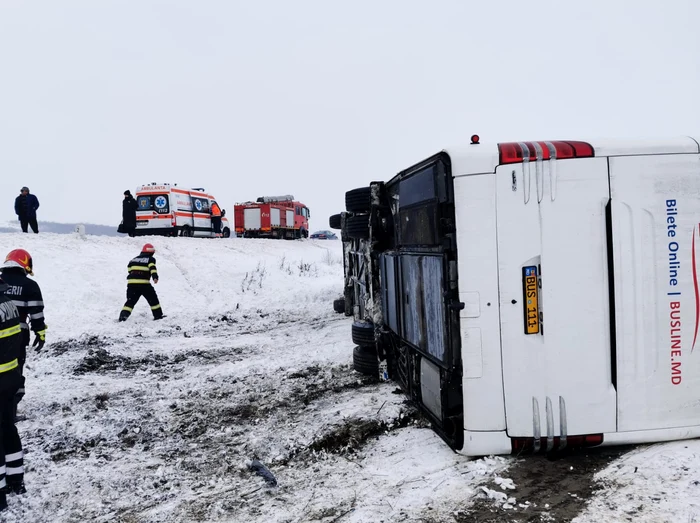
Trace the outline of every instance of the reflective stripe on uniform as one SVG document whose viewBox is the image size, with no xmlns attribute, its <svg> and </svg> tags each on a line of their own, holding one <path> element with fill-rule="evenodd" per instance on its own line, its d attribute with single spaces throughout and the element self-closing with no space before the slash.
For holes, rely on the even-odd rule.
<svg viewBox="0 0 700 523">
<path fill-rule="evenodd" d="M 155 263 L 151 263 L 153 262 L 149 263 L 148 267 L 155 267 Z"/>
<path fill-rule="evenodd" d="M 19 324 L 5 329 L 0 330 L 0 338 L 4 338 L 9 337 L 13 335 L 18 334 L 21 332 L 21 327 Z"/>
<path fill-rule="evenodd" d="M 15 359 L 7 363 L 3 364 L 0 365 L 0 373 L 3 373 L 9 371 L 18 367 L 18 361 L 19 360 Z"/>
<path fill-rule="evenodd" d="M 43 312 L 39 312 L 41 313 L 31 314 L 30 313 L 29 318 L 32 320 L 41 319 L 45 317 Z"/>
<path fill-rule="evenodd" d="M 5 459 L 6 463 L 9 462 L 15 461 L 23 458 L 23 451 L 21 450 L 19 451 L 5 456 Z"/>
<path fill-rule="evenodd" d="M 44 302 L 42 301 L 25 301 L 13 300 L 14 305 L 17 307 L 27 307 L 44 306 Z"/>
<path fill-rule="evenodd" d="M 149 269 L 149 267 L 143 266 L 133 266 L 128 268 L 128 271 L 148 271 Z"/>
<path fill-rule="evenodd" d="M 159 303 L 158 305 L 152 306 L 151 305 L 151 310 L 156 310 L 161 308 L 161 306 Z"/>
<path fill-rule="evenodd" d="M 140 279 L 129 279 L 131 280 L 127 280 L 127 284 L 150 284 L 150 280 Z"/>
<path fill-rule="evenodd" d="M 27 323 L 21 322 L 20 324 L 20 328 L 28 330 L 29 329 L 29 325 Z"/>
<path fill-rule="evenodd" d="M 134 310 L 130 307 L 124 306 L 122 309 L 124 311 L 131 312 Z"/>
<path fill-rule="evenodd" d="M 24 473 L 24 468 L 25 467 L 22 466 L 18 467 L 7 467 L 6 475 L 8 476 L 22 474 Z"/>
</svg>

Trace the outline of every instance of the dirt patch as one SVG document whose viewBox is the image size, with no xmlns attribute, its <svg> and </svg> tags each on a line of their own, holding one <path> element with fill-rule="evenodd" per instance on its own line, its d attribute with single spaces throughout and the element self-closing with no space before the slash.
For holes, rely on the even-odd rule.
<svg viewBox="0 0 700 523">
<path fill-rule="evenodd" d="M 68 352 L 101 348 L 112 345 L 112 341 L 100 336 L 87 336 L 79 339 L 72 339 L 49 343 L 48 347 L 52 356 L 61 355 Z"/>
<path fill-rule="evenodd" d="M 313 452 L 325 452 L 335 454 L 353 453 L 359 450 L 371 439 L 380 435 L 409 425 L 423 420 L 418 410 L 406 401 L 405 407 L 396 419 L 385 421 L 373 418 L 348 418 L 311 443 L 305 450 Z"/>
<path fill-rule="evenodd" d="M 503 490 L 494 484 L 485 485 L 490 489 L 496 490 L 516 499 L 514 508 L 503 508 L 503 505 L 495 505 L 492 499 L 480 499 L 470 509 L 460 512 L 454 519 L 460 523 L 470 523 L 476 521 L 483 523 L 500 523 L 504 521 L 523 523 L 539 523 L 545 521 L 570 522 L 579 514 L 596 489 L 593 479 L 594 474 L 609 465 L 611 461 L 630 451 L 634 447 L 606 447 L 598 449 L 583 449 L 552 459 L 542 456 L 527 456 L 519 460 L 505 472 L 504 476 L 512 480 L 515 485 L 515 490 Z"/>
<path fill-rule="evenodd" d="M 165 365 L 170 360 L 166 357 L 161 355 L 152 355 L 142 358 L 137 359 L 119 355 L 114 355 L 110 353 L 105 349 L 101 347 L 89 348 L 87 354 L 83 359 L 74 369 L 74 374 L 80 375 L 92 372 L 123 370 L 130 371 L 141 370 L 148 367 L 159 367 Z"/>
</svg>

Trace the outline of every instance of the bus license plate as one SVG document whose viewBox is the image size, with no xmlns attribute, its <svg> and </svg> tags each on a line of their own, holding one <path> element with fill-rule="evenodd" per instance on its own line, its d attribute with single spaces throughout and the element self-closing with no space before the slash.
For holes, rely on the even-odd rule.
<svg viewBox="0 0 700 523">
<path fill-rule="evenodd" d="M 539 300 L 538 271 L 537 266 L 527 266 L 522 268 L 523 274 L 524 312 L 524 318 L 525 334 L 537 334 L 540 332 L 539 311 Z"/>
</svg>

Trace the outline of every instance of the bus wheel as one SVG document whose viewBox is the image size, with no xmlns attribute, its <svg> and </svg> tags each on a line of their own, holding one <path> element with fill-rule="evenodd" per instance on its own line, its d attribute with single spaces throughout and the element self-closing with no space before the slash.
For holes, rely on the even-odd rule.
<svg viewBox="0 0 700 523">
<path fill-rule="evenodd" d="M 378 376 L 379 370 L 379 363 L 376 350 L 374 347 L 367 347 L 355 346 L 353 353 L 353 366 L 354 370 L 361 374 L 369 376 Z"/>
<path fill-rule="evenodd" d="M 180 234 L 184 237 L 191 237 L 193 236 L 193 232 L 188 224 L 182 227 L 182 234 Z"/>
<path fill-rule="evenodd" d="M 229 228 L 228 227 L 223 229 L 223 237 L 225 238 L 229 238 L 231 234 L 231 232 Z"/>
</svg>

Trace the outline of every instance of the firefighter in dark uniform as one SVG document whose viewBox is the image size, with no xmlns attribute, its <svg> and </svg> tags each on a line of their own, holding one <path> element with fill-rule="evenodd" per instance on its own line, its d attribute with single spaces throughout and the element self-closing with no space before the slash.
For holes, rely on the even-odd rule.
<svg viewBox="0 0 700 523">
<path fill-rule="evenodd" d="M 21 441 L 14 421 L 15 395 L 22 382 L 22 377 L 19 370 L 19 358 L 22 339 L 22 329 L 20 325 L 20 313 L 10 297 L 5 294 L 8 286 L 0 277 L 0 511 L 5 510 L 7 506 L 6 494 L 12 492 L 19 494 L 25 493 L 24 480 L 23 453 Z"/>
<path fill-rule="evenodd" d="M 135 305 L 143 295 L 150 306 L 154 320 L 159 320 L 164 316 L 155 290 L 151 283 L 152 277 L 154 285 L 158 283 L 158 275 L 156 265 L 156 261 L 154 257 L 155 249 L 152 244 L 148 243 L 143 246 L 142 251 L 139 255 L 131 260 L 128 265 L 127 286 L 127 300 L 123 307 L 119 317 L 119 321 L 124 321 L 128 319 Z"/>
<path fill-rule="evenodd" d="M 47 327 L 44 318 L 44 304 L 42 294 L 38 283 L 27 276 L 33 274 L 33 260 L 29 253 L 22 249 L 16 249 L 7 254 L 5 261 L 1 267 L 2 277 L 8 287 L 3 293 L 8 295 L 19 311 L 20 317 L 21 335 L 20 352 L 18 357 L 19 373 L 23 376 L 23 369 L 26 359 L 27 349 L 31 341 L 30 328 L 35 334 L 35 339 L 32 346 L 39 352 L 44 346 Z M 24 381 L 17 393 L 15 408 L 25 394 Z"/>
</svg>

